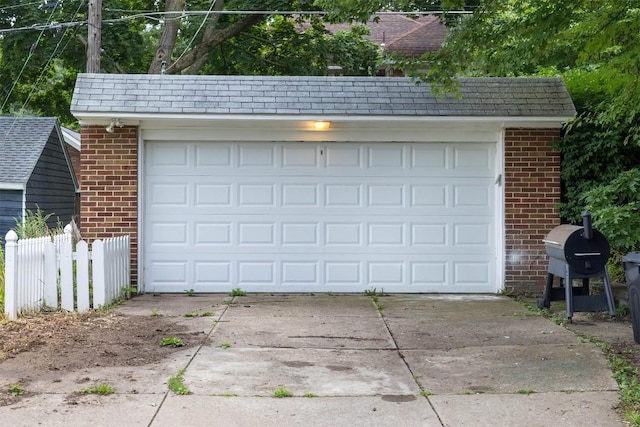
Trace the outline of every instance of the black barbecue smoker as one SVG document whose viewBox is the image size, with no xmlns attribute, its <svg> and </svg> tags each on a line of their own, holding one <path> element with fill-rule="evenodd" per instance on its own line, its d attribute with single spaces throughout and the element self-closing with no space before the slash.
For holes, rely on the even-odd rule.
<svg viewBox="0 0 640 427">
<path fill-rule="evenodd" d="M 592 228 L 592 221 L 590 212 L 583 212 L 583 226 L 570 225 L 566 224 L 558 226 L 551 230 L 543 241 L 549 260 L 546 285 L 543 299 L 538 300 L 538 308 L 549 308 L 551 301 L 566 300 L 566 319 L 571 319 L 574 311 L 585 312 L 604 311 L 608 310 L 611 316 L 615 316 L 615 309 L 612 292 L 606 266 L 610 253 L 610 247 L 607 239 L 602 233 Z M 601 278 L 603 283 L 604 295 L 591 295 L 589 281 L 593 278 Z M 554 276 L 559 276 L 561 287 L 553 287 Z M 574 280 L 582 280 L 582 286 L 573 286 Z"/>
</svg>

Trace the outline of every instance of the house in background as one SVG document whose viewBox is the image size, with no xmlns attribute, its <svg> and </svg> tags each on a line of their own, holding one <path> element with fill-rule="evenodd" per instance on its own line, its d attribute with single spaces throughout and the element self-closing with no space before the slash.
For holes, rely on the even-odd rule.
<svg viewBox="0 0 640 427">
<path fill-rule="evenodd" d="M 439 50 L 442 46 L 446 37 L 447 29 L 437 16 L 429 15 L 412 17 L 398 14 L 381 14 L 372 16 L 365 24 L 370 33 L 366 39 L 380 46 L 385 53 L 400 55 L 406 57 L 416 58 L 426 53 Z M 325 28 L 334 35 L 337 31 L 349 31 L 353 24 L 347 23 L 339 24 L 325 24 Z M 403 73 L 394 67 L 392 63 L 385 63 L 378 75 L 399 76 Z M 330 73 L 335 74 L 341 74 L 338 66 L 330 66 Z M 301 30 L 308 28 L 308 24 L 302 24 Z"/>
<path fill-rule="evenodd" d="M 80 134 L 70 129 L 65 127 L 61 127 L 62 136 L 66 145 L 66 148 L 70 158 L 76 182 L 79 182 L 80 163 L 81 143 L 80 138 Z"/>
<path fill-rule="evenodd" d="M 9 230 L 15 227 L 16 218 L 23 218 L 27 210 L 36 211 L 38 207 L 46 214 L 52 214 L 49 225 L 54 226 L 59 218 L 63 224 L 69 222 L 77 213 L 77 183 L 59 124 L 56 118 L 35 117 L 0 117 L 0 239 L 4 237 Z"/>
</svg>

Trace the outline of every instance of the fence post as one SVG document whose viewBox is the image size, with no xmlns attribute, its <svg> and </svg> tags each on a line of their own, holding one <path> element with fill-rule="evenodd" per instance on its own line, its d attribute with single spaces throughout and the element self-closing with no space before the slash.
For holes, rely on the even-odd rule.
<svg viewBox="0 0 640 427">
<path fill-rule="evenodd" d="M 70 234 L 65 231 L 65 237 L 61 243 L 60 248 L 60 275 L 61 297 L 61 309 L 69 311 L 74 311 L 74 285 L 72 243 Z"/>
<path fill-rule="evenodd" d="M 57 260 L 56 245 L 52 242 L 48 242 L 45 247 L 44 282 L 44 301 L 47 306 L 57 309 L 59 304 L 58 297 L 58 281 Z"/>
<path fill-rule="evenodd" d="M 87 311 L 90 307 L 89 282 L 89 260 L 88 245 L 86 241 L 81 241 L 76 244 L 76 276 L 77 280 L 76 284 L 77 296 L 77 311 Z"/>
<path fill-rule="evenodd" d="M 104 244 L 102 240 L 97 240 L 92 243 L 91 249 L 93 290 L 93 308 L 95 309 L 105 305 L 107 300 L 106 289 L 105 264 L 105 253 Z"/>
<path fill-rule="evenodd" d="M 14 230 L 10 230 L 5 237 L 5 301 L 4 303 L 6 316 L 10 319 L 16 319 L 17 317 L 17 266 L 16 262 L 17 248 L 17 243 L 18 237 Z"/>
</svg>

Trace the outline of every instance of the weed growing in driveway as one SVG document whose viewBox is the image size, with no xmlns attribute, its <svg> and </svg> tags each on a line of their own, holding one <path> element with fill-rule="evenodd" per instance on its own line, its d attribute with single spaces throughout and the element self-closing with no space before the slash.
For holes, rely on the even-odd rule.
<svg viewBox="0 0 640 427">
<path fill-rule="evenodd" d="M 11 384 L 8 388 L 8 390 L 7 390 L 10 395 L 15 397 L 23 395 L 26 391 L 18 384 Z"/>
<path fill-rule="evenodd" d="M 184 369 L 180 369 L 176 375 L 169 378 L 168 383 L 168 388 L 174 393 L 178 395 L 187 395 L 191 393 L 188 388 L 184 383 L 184 378 L 183 380 L 184 373 Z"/>
<path fill-rule="evenodd" d="M 572 331 L 578 338 L 581 343 L 591 342 L 597 345 L 601 349 L 605 356 L 609 367 L 612 371 L 612 377 L 618 382 L 620 399 L 624 416 L 630 425 L 640 425 L 640 372 L 629 361 L 624 358 L 624 353 L 619 353 L 609 344 L 605 342 L 600 338 Z M 531 310 L 559 325 L 564 327 L 566 319 L 558 313 L 553 313 L 548 309 L 539 309 L 521 298 L 515 297 L 516 301 Z"/>
<path fill-rule="evenodd" d="M 231 343 L 227 342 L 222 342 L 224 343 L 221 343 L 218 347 L 222 349 L 226 349 L 231 347 Z"/>
<path fill-rule="evenodd" d="M 229 296 L 235 297 L 240 296 L 246 296 L 246 292 L 239 288 L 235 288 L 231 291 L 229 292 Z"/>
<path fill-rule="evenodd" d="M 372 301 L 373 301 L 376 308 L 379 312 L 381 312 L 383 307 L 378 298 L 380 294 L 381 295 L 384 295 L 384 291 L 383 289 L 379 295 L 376 289 L 377 288 L 373 288 L 364 291 L 365 295 L 371 297 Z"/>
<path fill-rule="evenodd" d="M 521 389 L 517 391 L 518 394 L 522 394 L 527 395 L 531 394 L 536 393 L 535 390 L 529 389 Z"/>
<path fill-rule="evenodd" d="M 278 398 L 280 398 L 293 397 L 293 393 L 286 388 L 285 386 L 281 386 L 272 393 L 273 397 Z"/>
<path fill-rule="evenodd" d="M 195 295 L 195 291 L 192 287 L 191 289 L 185 290 L 185 294 L 190 297 Z"/>
<path fill-rule="evenodd" d="M 176 347 L 180 347 L 184 346 L 184 344 L 183 340 L 177 337 L 171 337 L 163 338 L 161 341 L 160 345 L 163 346 Z"/>
<path fill-rule="evenodd" d="M 303 397 L 307 398 L 311 398 L 316 397 L 318 396 L 314 394 L 309 392 L 307 392 L 303 394 Z"/>
<path fill-rule="evenodd" d="M 157 308 L 153 308 L 151 312 L 151 316 L 154 317 L 158 317 L 160 314 Z"/>
<path fill-rule="evenodd" d="M 222 303 L 226 305 L 233 306 L 231 305 L 235 305 L 238 303 L 236 302 L 231 299 L 224 299 Z"/>
<path fill-rule="evenodd" d="M 420 393 L 421 396 L 426 398 L 433 395 L 435 393 L 430 392 L 426 390 L 421 390 Z"/>
<path fill-rule="evenodd" d="M 109 395 L 115 393 L 116 390 L 108 384 L 104 383 L 99 385 L 98 385 L 81 389 L 80 392 L 83 394 L 88 394 Z"/>
<path fill-rule="evenodd" d="M 194 311 L 187 313 L 186 313 L 182 316 L 190 318 L 197 317 L 209 317 L 214 315 L 214 313 L 209 311 L 201 312 L 198 310 L 194 310 Z"/>
</svg>

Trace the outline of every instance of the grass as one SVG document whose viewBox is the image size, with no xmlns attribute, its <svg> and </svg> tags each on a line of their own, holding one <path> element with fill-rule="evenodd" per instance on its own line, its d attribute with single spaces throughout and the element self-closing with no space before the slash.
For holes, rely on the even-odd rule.
<svg viewBox="0 0 640 427">
<path fill-rule="evenodd" d="M 175 337 L 171 337 L 163 338 L 161 341 L 160 345 L 163 346 L 174 347 L 181 347 L 185 345 L 182 339 Z"/>
<path fill-rule="evenodd" d="M 383 289 L 381 289 L 380 293 L 378 293 L 376 288 L 372 288 L 364 291 L 364 295 L 371 297 L 372 301 L 373 301 L 377 311 L 381 313 L 383 308 L 382 304 L 379 301 L 379 296 L 384 296 L 385 294 Z"/>
<path fill-rule="evenodd" d="M 421 396 L 426 398 L 433 395 L 433 393 L 425 390 L 421 390 L 420 393 Z"/>
<path fill-rule="evenodd" d="M 153 308 L 151 312 L 151 317 L 156 317 L 160 316 L 160 314 L 157 308 Z"/>
<path fill-rule="evenodd" d="M 303 394 L 303 397 L 307 398 L 311 398 L 316 397 L 318 396 L 314 394 L 309 392 L 307 392 Z"/>
<path fill-rule="evenodd" d="M 8 388 L 7 390 L 10 395 L 15 397 L 23 395 L 26 391 L 18 384 L 11 384 Z"/>
<path fill-rule="evenodd" d="M 176 375 L 169 378 L 168 383 L 168 388 L 174 393 L 178 395 L 187 395 L 191 393 L 190 391 L 184 382 L 184 371 L 182 368 Z"/>
<path fill-rule="evenodd" d="M 276 398 L 283 398 L 292 397 L 294 396 L 292 392 L 288 390 L 285 386 L 281 386 L 273 392 L 272 396 Z"/>
<path fill-rule="evenodd" d="M 194 296 L 195 295 L 195 291 L 192 287 L 191 289 L 185 290 L 185 294 L 190 297 Z"/>
<path fill-rule="evenodd" d="M 187 313 L 186 313 L 182 316 L 190 318 L 199 317 L 210 317 L 214 315 L 214 313 L 209 311 L 200 312 L 199 310 L 194 310 L 194 311 Z"/>
<path fill-rule="evenodd" d="M 109 395 L 115 393 L 116 391 L 115 389 L 108 384 L 107 383 L 103 383 L 103 384 L 98 385 L 81 389 L 79 393 L 86 394 Z"/>
<path fill-rule="evenodd" d="M 612 372 L 612 376 L 618 384 L 620 400 L 622 404 L 622 409 L 623 415 L 630 425 L 640 425 L 640 374 L 639 370 L 633 367 L 629 361 L 625 359 L 623 354 L 616 353 L 611 347 L 611 345 L 605 342 L 601 338 L 591 336 L 573 331 L 576 335 L 581 343 L 591 342 L 598 346 L 604 354 L 608 365 Z M 556 313 L 552 312 L 548 309 L 539 309 L 521 298 L 515 297 L 517 301 L 530 310 L 547 318 L 558 325 L 565 326 L 565 319 L 561 313 Z M 520 390 L 518 393 L 524 394 L 530 390 Z"/>
<path fill-rule="evenodd" d="M 231 343 L 227 342 L 222 342 L 224 343 L 221 343 L 218 347 L 222 349 L 227 349 L 231 347 Z"/>
<path fill-rule="evenodd" d="M 535 390 L 529 389 L 521 389 L 516 392 L 519 394 L 521 394 L 528 395 L 536 393 Z"/>
<path fill-rule="evenodd" d="M 239 288 L 235 288 L 231 291 L 229 292 L 229 296 L 235 297 L 240 296 L 246 296 L 247 294 L 246 292 Z"/>
</svg>

